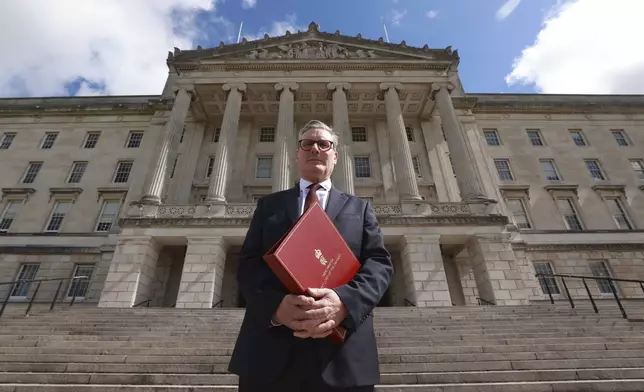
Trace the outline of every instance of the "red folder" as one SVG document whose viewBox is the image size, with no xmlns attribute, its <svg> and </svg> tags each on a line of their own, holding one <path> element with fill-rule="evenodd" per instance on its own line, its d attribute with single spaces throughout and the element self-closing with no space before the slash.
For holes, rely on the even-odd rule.
<svg viewBox="0 0 644 392">
<path fill-rule="evenodd" d="M 314 202 L 311 206 L 295 223 L 291 230 L 282 237 L 263 257 L 271 269 L 291 293 L 299 295 L 305 294 L 308 288 L 334 288 L 350 282 L 357 272 L 361 265 L 333 223 L 318 202 Z M 338 325 L 329 336 L 332 341 L 343 342 L 346 335 L 346 330 Z"/>
</svg>

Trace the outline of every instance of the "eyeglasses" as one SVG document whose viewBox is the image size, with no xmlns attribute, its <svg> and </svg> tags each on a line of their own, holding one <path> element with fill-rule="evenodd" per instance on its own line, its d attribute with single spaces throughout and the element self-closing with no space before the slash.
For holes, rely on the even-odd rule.
<svg viewBox="0 0 644 392">
<path fill-rule="evenodd" d="M 319 140 L 303 139 L 299 141 L 299 145 L 302 150 L 306 151 L 310 151 L 316 143 L 320 151 L 326 151 L 330 150 L 333 146 L 333 142 L 328 140 L 323 140 L 325 139 Z"/>
</svg>

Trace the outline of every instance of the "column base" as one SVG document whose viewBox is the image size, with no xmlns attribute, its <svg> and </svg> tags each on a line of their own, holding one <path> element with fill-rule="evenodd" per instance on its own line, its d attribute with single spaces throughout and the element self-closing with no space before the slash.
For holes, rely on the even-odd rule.
<svg viewBox="0 0 644 392">
<path fill-rule="evenodd" d="M 465 200 L 469 207 L 472 214 L 477 215 L 488 215 L 492 213 L 496 207 L 497 201 L 493 199 L 481 198 L 472 198 L 472 199 Z"/>
<path fill-rule="evenodd" d="M 162 201 L 160 197 L 151 195 L 144 195 L 137 203 L 148 205 L 158 205 L 162 204 Z"/>
<path fill-rule="evenodd" d="M 156 217 L 158 211 L 159 205 L 157 204 L 150 204 L 144 203 L 140 201 L 136 201 L 131 203 L 127 212 L 127 216 L 131 217 L 146 218 L 152 218 Z"/>
<path fill-rule="evenodd" d="M 226 209 L 227 203 L 225 200 L 223 201 L 211 199 L 206 199 L 202 204 L 198 205 L 196 210 L 195 217 L 206 217 L 208 218 L 213 217 L 224 217 L 226 214 Z"/>
<path fill-rule="evenodd" d="M 431 215 L 431 206 L 429 202 L 421 199 L 415 200 L 417 199 L 406 199 L 401 201 L 401 210 L 404 215 Z"/>
</svg>

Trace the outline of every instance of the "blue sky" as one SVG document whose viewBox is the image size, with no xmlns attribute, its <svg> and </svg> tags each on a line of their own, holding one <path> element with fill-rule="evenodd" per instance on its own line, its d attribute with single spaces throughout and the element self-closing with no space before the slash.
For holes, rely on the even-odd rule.
<svg viewBox="0 0 644 392">
<path fill-rule="evenodd" d="M 244 21 L 243 35 L 248 38 L 281 35 L 287 30 L 306 29 L 311 21 L 318 22 L 321 30 L 376 39 L 384 35 L 383 22 L 387 24 L 390 41 L 398 44 L 404 39 L 409 46 L 444 48 L 450 46 L 461 54 L 460 74 L 467 93 L 620 94 L 644 94 L 644 51 L 639 49 L 644 31 L 644 0 L 287 0 L 22 0 L 18 1 L 0 1 L 0 47 L 6 55 L 0 63 L 0 97 L 88 95 L 160 95 L 168 75 L 166 56 L 173 48 L 190 49 L 236 42 L 239 24 Z"/>
<path fill-rule="evenodd" d="M 375 39 L 385 36 L 383 25 L 385 20 L 391 42 L 400 43 L 403 39 L 409 45 L 422 47 L 426 43 L 432 48 L 444 48 L 451 45 L 453 49 L 458 49 L 461 57 L 460 74 L 467 92 L 509 92 L 531 93 L 536 92 L 535 86 L 518 85 L 508 86 L 503 78 L 511 72 L 514 59 L 520 55 L 523 49 L 533 43 L 547 12 L 556 4 L 556 0 L 530 0 L 519 2 L 513 12 L 503 19 L 497 18 L 497 12 L 508 0 L 327 0 L 323 1 L 269 0 L 258 0 L 253 8 L 243 8 L 243 1 L 227 0 L 218 5 L 217 14 L 224 17 L 230 22 L 227 27 L 219 25 L 211 26 L 206 37 L 199 37 L 198 44 L 205 47 L 217 45 L 222 38 L 227 43 L 236 40 L 240 21 L 244 22 L 243 35 L 256 35 L 260 31 L 271 31 L 273 21 L 286 21 L 293 25 L 304 27 L 315 20 L 322 30 L 332 32 L 339 29 L 342 34 L 354 36 L 360 33 L 364 36 Z M 209 16 L 207 12 L 200 17 L 206 21 Z"/>
</svg>

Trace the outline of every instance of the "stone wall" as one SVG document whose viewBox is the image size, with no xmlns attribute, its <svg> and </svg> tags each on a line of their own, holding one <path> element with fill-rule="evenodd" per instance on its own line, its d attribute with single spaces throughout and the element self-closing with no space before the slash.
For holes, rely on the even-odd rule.
<svg viewBox="0 0 644 392">
<path fill-rule="evenodd" d="M 594 250 L 590 249 L 582 250 L 527 250 L 525 254 L 534 275 L 534 262 L 549 262 L 554 274 L 564 274 L 592 276 L 591 263 L 604 262 L 612 277 L 626 279 L 644 280 L 644 248 L 626 250 Z M 644 298 L 644 293 L 638 283 L 622 282 L 617 282 L 616 287 L 619 295 L 629 298 Z M 565 280 L 572 298 L 588 298 L 587 292 L 581 280 L 569 278 Z M 588 280 L 587 285 L 593 296 L 598 298 L 605 297 L 612 298 L 612 293 L 601 294 L 598 283 L 592 280 Z M 548 299 L 547 295 L 540 287 L 536 287 L 531 299 L 537 300 Z M 556 283 L 561 293 L 554 298 L 566 298 L 563 283 L 559 278 Z"/>
<path fill-rule="evenodd" d="M 0 254 L 0 282 L 9 282 L 17 279 L 22 264 L 39 264 L 38 270 L 34 279 L 44 279 L 67 278 L 72 277 L 76 265 L 95 265 L 84 301 L 98 301 L 96 293 L 100 292 L 100 288 L 103 283 L 101 271 L 107 261 L 99 254 L 6 254 Z M 48 302 L 53 299 L 60 281 L 42 282 L 34 301 L 37 302 Z M 70 287 L 70 280 L 63 282 L 57 300 L 68 301 L 67 295 Z M 0 300 L 4 300 L 13 285 L 0 285 Z M 35 292 L 37 283 L 31 283 L 26 300 L 30 300 Z M 13 299 L 10 301 L 25 301 L 25 299 Z"/>
<path fill-rule="evenodd" d="M 403 235 L 404 246 L 401 253 L 403 265 L 405 270 L 406 282 L 409 288 L 414 288 L 415 292 L 415 304 L 420 307 L 441 306 L 451 306 L 451 298 L 444 268 L 438 235 Z"/>
</svg>

